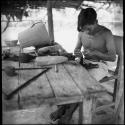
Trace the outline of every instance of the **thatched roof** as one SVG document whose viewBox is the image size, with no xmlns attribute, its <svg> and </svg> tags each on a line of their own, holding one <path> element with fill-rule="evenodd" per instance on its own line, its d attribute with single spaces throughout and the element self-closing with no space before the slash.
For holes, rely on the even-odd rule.
<svg viewBox="0 0 125 125">
<path fill-rule="evenodd" d="M 6 10 L 7 8 L 9 11 L 10 7 L 12 9 L 19 8 L 23 8 L 27 6 L 27 5 L 31 8 L 46 7 L 47 5 L 47 1 L 49 0 L 2 0 L 1 3 L 1 10 L 2 12 Z M 100 2 L 114 2 L 119 4 L 123 3 L 123 0 L 50 0 L 52 4 L 53 8 L 61 8 L 68 7 L 75 8 L 77 9 L 83 1 L 87 1 Z"/>
<path fill-rule="evenodd" d="M 27 8 L 36 9 L 42 7 L 46 7 L 47 9 L 48 1 L 51 2 L 52 8 L 61 9 L 66 7 L 70 8 L 74 8 L 76 9 L 80 8 L 81 4 L 82 6 L 86 6 L 89 7 L 89 5 L 85 5 L 83 2 L 83 1 L 94 2 L 98 2 L 109 3 L 109 4 L 114 2 L 115 3 L 121 5 L 119 6 L 123 6 L 123 0 L 2 0 L 1 3 L 1 15 L 5 15 L 7 19 L 7 24 L 6 28 L 9 24 L 9 22 L 11 18 L 14 20 L 15 20 L 15 17 L 21 21 L 23 16 L 28 16 Z M 5 27 L 5 29 L 4 32 L 6 29 Z"/>
<path fill-rule="evenodd" d="M 2 0 L 1 3 L 1 14 L 3 14 L 7 16 L 8 15 L 13 16 L 11 17 L 15 16 L 20 19 L 22 15 L 27 16 L 28 16 L 28 15 L 25 10 L 26 10 L 27 7 L 32 8 L 47 7 L 47 1 L 49 0 Z M 84 0 L 50 0 L 53 8 L 57 8 L 59 9 L 67 7 L 71 8 L 75 8 L 77 9 L 79 8 L 81 4 Z M 123 0 L 87 0 L 85 1 L 104 2 L 114 2 L 120 4 L 122 4 Z"/>
<path fill-rule="evenodd" d="M 65 8 L 65 7 L 78 9 L 82 4 L 82 6 L 86 6 L 89 7 L 89 5 L 85 5 L 83 2 L 83 1 L 96 2 L 111 3 L 115 2 L 114 3 L 121 5 L 119 6 L 123 6 L 123 0 L 2 0 L 1 3 L 1 15 L 5 15 L 7 19 L 7 24 L 4 30 L 3 29 L 3 33 L 7 28 L 9 24 L 11 17 L 14 21 L 15 19 L 15 17 L 21 21 L 23 16 L 28 16 L 27 8 L 36 9 L 42 7 L 46 7 L 47 9 L 48 3 L 47 5 L 48 1 L 52 3 L 51 4 L 52 8 L 61 9 Z"/>
<path fill-rule="evenodd" d="M 21 19 L 22 16 L 25 15 L 23 16 L 28 16 L 28 13 L 25 11 L 27 8 L 36 9 L 40 7 L 47 7 L 47 0 L 4 0 L 2 1 L 1 2 L 1 14 L 8 16 L 9 15 L 14 19 L 13 17 L 15 16 L 19 19 Z M 81 4 L 83 0 L 50 0 L 51 3 L 53 8 L 61 8 L 59 9 L 67 7 L 75 8 L 77 9 Z"/>
</svg>

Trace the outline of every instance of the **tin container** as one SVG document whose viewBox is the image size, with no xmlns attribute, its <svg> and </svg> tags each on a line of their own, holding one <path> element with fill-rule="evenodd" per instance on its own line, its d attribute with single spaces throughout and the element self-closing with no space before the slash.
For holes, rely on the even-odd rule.
<svg viewBox="0 0 125 125">
<path fill-rule="evenodd" d="M 23 48 L 33 46 L 42 46 L 40 47 L 45 46 L 49 44 L 50 44 L 50 40 L 49 35 L 46 29 L 45 24 L 41 23 L 43 22 L 40 22 L 33 24 L 31 27 L 24 31 L 19 33 L 18 36 L 19 42 L 21 47 Z"/>
</svg>

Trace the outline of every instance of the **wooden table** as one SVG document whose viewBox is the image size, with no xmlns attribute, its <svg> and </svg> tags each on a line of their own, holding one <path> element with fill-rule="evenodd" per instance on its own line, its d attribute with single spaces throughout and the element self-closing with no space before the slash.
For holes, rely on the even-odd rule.
<svg viewBox="0 0 125 125">
<path fill-rule="evenodd" d="M 79 102 L 80 106 L 79 115 L 80 115 L 79 119 L 79 123 L 91 123 L 92 119 L 92 113 L 91 111 L 93 98 L 87 98 L 87 96 L 86 96 L 90 89 L 95 90 L 101 90 L 103 89 L 97 81 L 89 75 L 88 71 L 83 67 L 79 64 L 76 65 L 70 62 L 66 62 L 68 63 L 59 64 L 57 65 L 58 69 L 58 72 L 55 72 L 55 68 L 53 65 L 51 69 L 45 73 L 36 80 L 32 82 L 32 83 L 22 90 L 17 94 L 10 100 L 4 100 L 5 102 L 4 103 L 6 110 L 13 109 L 19 106 L 19 104 L 21 108 L 25 108 L 31 104 L 34 105 L 40 105 L 40 103 L 49 103 L 57 105 Z M 6 75 L 4 71 L 2 71 L 2 87 L 5 93 L 9 93 L 20 85 L 22 84 L 34 76 L 41 72 L 42 68 L 38 70 L 31 70 L 19 71 L 17 76 L 11 77 Z M 19 66 L 18 62 L 8 61 L 2 61 L 2 65 L 3 69 L 6 66 L 11 65 L 15 67 L 16 68 L 20 67 Z M 27 64 L 23 63 L 22 62 L 21 67 L 39 67 L 34 63 L 29 63 Z"/>
</svg>

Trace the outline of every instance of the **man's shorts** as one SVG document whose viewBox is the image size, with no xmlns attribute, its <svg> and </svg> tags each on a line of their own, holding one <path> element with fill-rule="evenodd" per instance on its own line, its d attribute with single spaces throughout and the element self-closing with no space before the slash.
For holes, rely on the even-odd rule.
<svg viewBox="0 0 125 125">
<path fill-rule="evenodd" d="M 104 62 L 100 62 L 102 61 L 98 62 L 87 60 L 85 60 L 85 64 L 86 63 L 98 64 L 98 68 L 96 68 L 88 69 L 88 71 L 92 77 L 93 77 L 98 81 L 105 77 L 106 76 L 110 76 L 109 72 L 108 71 L 108 67 L 106 63 Z"/>
</svg>

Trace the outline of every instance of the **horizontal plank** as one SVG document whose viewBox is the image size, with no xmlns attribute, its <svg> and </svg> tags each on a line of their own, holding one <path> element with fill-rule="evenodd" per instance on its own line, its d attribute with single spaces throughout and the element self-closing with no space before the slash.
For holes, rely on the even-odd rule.
<svg viewBox="0 0 125 125">
<path fill-rule="evenodd" d="M 22 109 L 26 109 L 37 108 L 44 105 L 48 105 L 49 104 L 51 106 L 57 105 L 61 105 L 75 103 L 82 102 L 83 98 L 82 96 L 65 97 L 53 98 L 44 98 L 40 96 L 42 95 L 37 95 L 35 96 L 29 96 L 22 98 L 21 98 L 20 102 L 21 100 L 21 105 Z M 19 110 L 18 105 L 13 101 L 12 100 L 10 104 L 10 100 L 9 103 L 6 104 L 6 108 L 4 104 L 4 106 L 3 109 L 4 107 L 3 111 L 8 111 Z"/>
<path fill-rule="evenodd" d="M 55 100 L 57 101 L 55 101 L 55 105 L 61 105 L 75 103 L 82 102 L 84 97 L 82 96 L 74 96 L 72 97 L 59 97 L 58 99 L 58 96 Z"/>
</svg>

